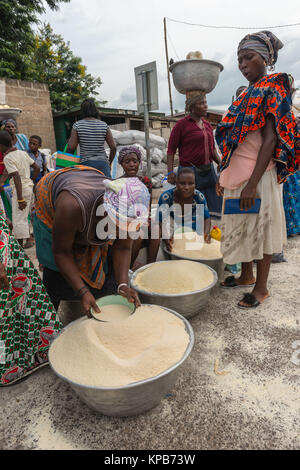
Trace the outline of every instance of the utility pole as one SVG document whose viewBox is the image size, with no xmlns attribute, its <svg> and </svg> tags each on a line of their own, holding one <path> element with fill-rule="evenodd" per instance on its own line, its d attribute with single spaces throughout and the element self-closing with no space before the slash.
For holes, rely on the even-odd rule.
<svg viewBox="0 0 300 470">
<path fill-rule="evenodd" d="M 167 70 L 168 82 L 169 94 L 170 108 L 171 116 L 173 116 L 173 105 L 172 101 L 171 84 L 170 78 L 169 59 L 168 53 L 167 34 L 166 19 L 164 16 L 164 36 L 165 48 L 166 58 Z"/>
</svg>

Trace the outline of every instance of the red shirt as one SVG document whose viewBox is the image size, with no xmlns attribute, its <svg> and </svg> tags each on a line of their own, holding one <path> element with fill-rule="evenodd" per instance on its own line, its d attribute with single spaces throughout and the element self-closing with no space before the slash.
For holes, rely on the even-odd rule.
<svg viewBox="0 0 300 470">
<path fill-rule="evenodd" d="M 0 151 L 0 175 L 2 175 L 4 171 L 4 166 L 3 159 L 4 157 L 2 153 Z"/>
<path fill-rule="evenodd" d="M 180 165 L 189 166 L 192 164 L 196 166 L 206 165 L 212 162 L 215 149 L 213 131 L 212 126 L 206 120 L 202 119 L 203 129 L 201 129 L 190 115 L 188 115 L 178 121 L 172 130 L 169 140 L 168 147 L 168 155 L 175 155 L 177 148 L 179 151 L 179 159 Z"/>
</svg>

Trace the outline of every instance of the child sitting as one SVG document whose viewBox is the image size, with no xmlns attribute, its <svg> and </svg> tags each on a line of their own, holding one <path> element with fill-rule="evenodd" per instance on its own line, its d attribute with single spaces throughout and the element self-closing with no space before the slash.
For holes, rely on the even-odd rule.
<svg viewBox="0 0 300 470">
<path fill-rule="evenodd" d="M 158 205 L 156 218 L 160 226 L 160 239 L 162 236 L 162 224 L 170 222 L 170 217 L 173 219 L 174 228 L 183 229 L 189 228 L 201 235 L 201 231 L 203 231 L 204 239 L 205 243 L 210 243 L 211 239 L 210 235 L 211 225 L 211 220 L 207 205 L 206 199 L 202 193 L 196 189 L 195 174 L 192 168 L 188 167 L 183 167 L 177 172 L 176 183 L 176 187 L 165 191 L 161 194 Z M 168 250 L 172 252 L 173 238 L 172 233 L 170 233 L 170 239 L 166 239 L 165 242 Z M 200 213 L 199 215 L 196 208 L 203 205 L 204 226 L 200 222 Z M 180 207 L 179 214 L 176 213 L 176 206 Z M 157 244 L 157 250 L 158 252 L 160 242 L 158 239 Z"/>
<path fill-rule="evenodd" d="M 18 150 L 14 147 L 12 147 L 12 140 L 10 134 L 4 130 L 0 134 L 0 152 L 2 152 L 4 156 L 4 164 L 9 176 L 13 180 L 12 187 L 12 220 L 14 235 L 23 248 L 23 241 L 25 238 L 27 242 L 24 246 L 24 248 L 30 248 L 34 243 L 30 236 L 28 216 L 33 197 L 33 183 L 37 177 L 40 171 L 39 167 L 29 156 L 25 151 Z M 30 178 L 30 170 L 32 167 L 34 171 L 33 176 L 33 182 Z"/>
</svg>

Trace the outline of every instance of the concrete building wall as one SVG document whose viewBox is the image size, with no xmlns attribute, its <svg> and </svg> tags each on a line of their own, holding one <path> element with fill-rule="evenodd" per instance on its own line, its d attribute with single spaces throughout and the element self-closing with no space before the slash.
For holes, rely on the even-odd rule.
<svg viewBox="0 0 300 470">
<path fill-rule="evenodd" d="M 17 118 L 18 131 L 25 134 L 28 138 L 32 135 L 39 135 L 43 140 L 42 147 L 51 149 L 52 153 L 56 150 L 56 146 L 52 113 L 48 85 L 41 83 L 36 83 L 11 79 L 0 80 L 0 89 L 1 93 L 6 100 L 2 103 L 14 107 L 19 108 L 23 111 Z"/>
</svg>

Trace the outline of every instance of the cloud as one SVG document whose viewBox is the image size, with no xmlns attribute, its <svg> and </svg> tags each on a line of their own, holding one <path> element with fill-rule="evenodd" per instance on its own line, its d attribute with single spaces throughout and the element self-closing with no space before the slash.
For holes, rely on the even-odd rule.
<svg viewBox="0 0 300 470">
<path fill-rule="evenodd" d="M 285 0 L 283 9 L 281 0 L 251 0 L 251 8 L 237 0 L 213 0 L 204 4 L 198 0 L 189 0 L 184 6 L 181 0 L 153 0 L 149 2 L 138 0 L 114 0 L 109 2 L 102 0 L 73 0 L 67 4 L 62 4 L 58 12 L 47 11 L 42 20 L 49 21 L 55 32 L 61 34 L 70 44 L 75 54 L 81 57 L 88 70 L 92 75 L 101 77 L 103 83 L 100 89 L 100 99 L 108 100 L 107 106 L 135 109 L 136 105 L 134 70 L 136 66 L 157 60 L 160 111 L 170 113 L 163 27 L 164 16 L 194 23 L 221 25 L 250 26 L 294 23 L 299 9 L 299 0 Z M 189 51 L 198 50 L 202 51 L 205 57 L 221 62 L 224 66 L 224 70 L 214 91 L 208 95 L 208 105 L 215 106 L 230 103 L 232 96 L 240 85 L 247 84 L 237 67 L 236 50 L 238 43 L 249 30 L 209 29 L 175 23 L 167 20 L 169 56 L 176 60 L 183 59 Z M 286 45 L 280 52 L 276 71 L 291 73 L 300 80 L 300 58 L 298 52 L 300 48 L 299 27 L 273 30 Z M 185 97 L 177 92 L 172 84 L 173 109 L 184 110 Z"/>
</svg>

